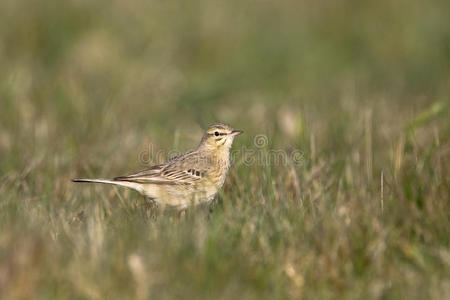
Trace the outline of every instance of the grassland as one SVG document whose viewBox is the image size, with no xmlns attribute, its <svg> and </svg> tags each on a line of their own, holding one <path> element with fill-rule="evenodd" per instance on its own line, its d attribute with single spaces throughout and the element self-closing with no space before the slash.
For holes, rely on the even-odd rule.
<svg viewBox="0 0 450 300">
<path fill-rule="evenodd" d="M 448 299 L 450 295 L 450 22 L 448 1 L 250 1 L 193 1 L 177 4 L 166 1 L 49 1 L 0 1 L 0 299 L 357 299 Z M 191 209 L 182 220 L 170 212 L 158 216 L 143 198 L 134 192 L 103 186 L 73 185 L 70 180 L 76 177 L 112 177 L 135 171 L 163 158 L 148 154 L 182 151 L 195 147 L 204 127 L 220 120 L 246 132 L 235 141 L 236 159 L 221 193 L 212 208 Z M 291 159 L 277 163 L 246 158 L 249 152 L 264 156 L 276 149 Z M 267 145 L 254 145 L 257 135 L 267 136 Z"/>
</svg>

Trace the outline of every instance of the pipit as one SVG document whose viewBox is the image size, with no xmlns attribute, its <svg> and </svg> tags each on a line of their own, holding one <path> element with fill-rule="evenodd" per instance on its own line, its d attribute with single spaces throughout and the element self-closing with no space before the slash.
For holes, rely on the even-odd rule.
<svg viewBox="0 0 450 300">
<path fill-rule="evenodd" d="M 168 206 L 181 210 L 185 209 L 190 205 L 194 205 L 211 202 L 214 198 L 218 191 L 223 185 L 230 166 L 230 150 L 235 136 L 244 132 L 240 130 L 233 130 L 230 126 L 223 124 L 214 124 L 209 127 L 203 137 L 199 145 L 196 149 L 175 157 L 164 163 L 156 165 L 134 174 L 117 177 L 111 180 L 103 179 L 74 179 L 73 182 L 84 182 L 110 184 L 130 188 L 135 190 L 152 200 L 159 206 L 164 207 Z"/>
</svg>

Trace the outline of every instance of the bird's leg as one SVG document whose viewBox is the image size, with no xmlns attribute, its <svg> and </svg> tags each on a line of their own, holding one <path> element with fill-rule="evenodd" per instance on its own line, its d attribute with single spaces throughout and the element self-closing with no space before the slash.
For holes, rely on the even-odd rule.
<svg viewBox="0 0 450 300">
<path fill-rule="evenodd" d="M 145 199 L 146 213 L 148 218 L 154 220 L 152 221 L 156 221 L 159 213 L 159 206 L 157 202 L 152 198 L 148 197 L 145 197 Z"/>
<path fill-rule="evenodd" d="M 187 209 L 183 209 L 179 211 L 178 213 L 178 217 L 181 221 L 181 219 L 185 219 L 187 213 Z"/>
</svg>

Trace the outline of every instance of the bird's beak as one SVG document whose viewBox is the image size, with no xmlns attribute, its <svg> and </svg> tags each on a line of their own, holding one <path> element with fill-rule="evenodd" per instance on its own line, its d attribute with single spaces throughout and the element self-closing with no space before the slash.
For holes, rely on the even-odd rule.
<svg viewBox="0 0 450 300">
<path fill-rule="evenodd" d="M 231 136 L 236 136 L 241 134 L 244 132 L 241 130 L 234 130 L 231 132 Z"/>
</svg>

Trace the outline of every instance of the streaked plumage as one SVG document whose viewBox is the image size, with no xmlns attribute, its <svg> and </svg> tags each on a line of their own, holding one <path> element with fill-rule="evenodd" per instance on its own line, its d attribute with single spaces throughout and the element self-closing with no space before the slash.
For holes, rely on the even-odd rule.
<svg viewBox="0 0 450 300">
<path fill-rule="evenodd" d="M 154 200 L 159 206 L 169 206 L 179 209 L 183 209 L 189 206 L 211 201 L 223 185 L 230 165 L 230 151 L 234 137 L 243 132 L 238 130 L 233 130 L 230 126 L 223 124 L 214 124 L 209 127 L 203 137 L 198 147 L 194 150 L 178 156 L 171 159 L 165 163 L 153 166 L 137 173 L 125 176 L 117 177 L 111 180 L 101 179 L 74 179 L 73 182 L 86 182 L 110 184 L 127 187 L 137 191 L 149 198 Z"/>
</svg>

